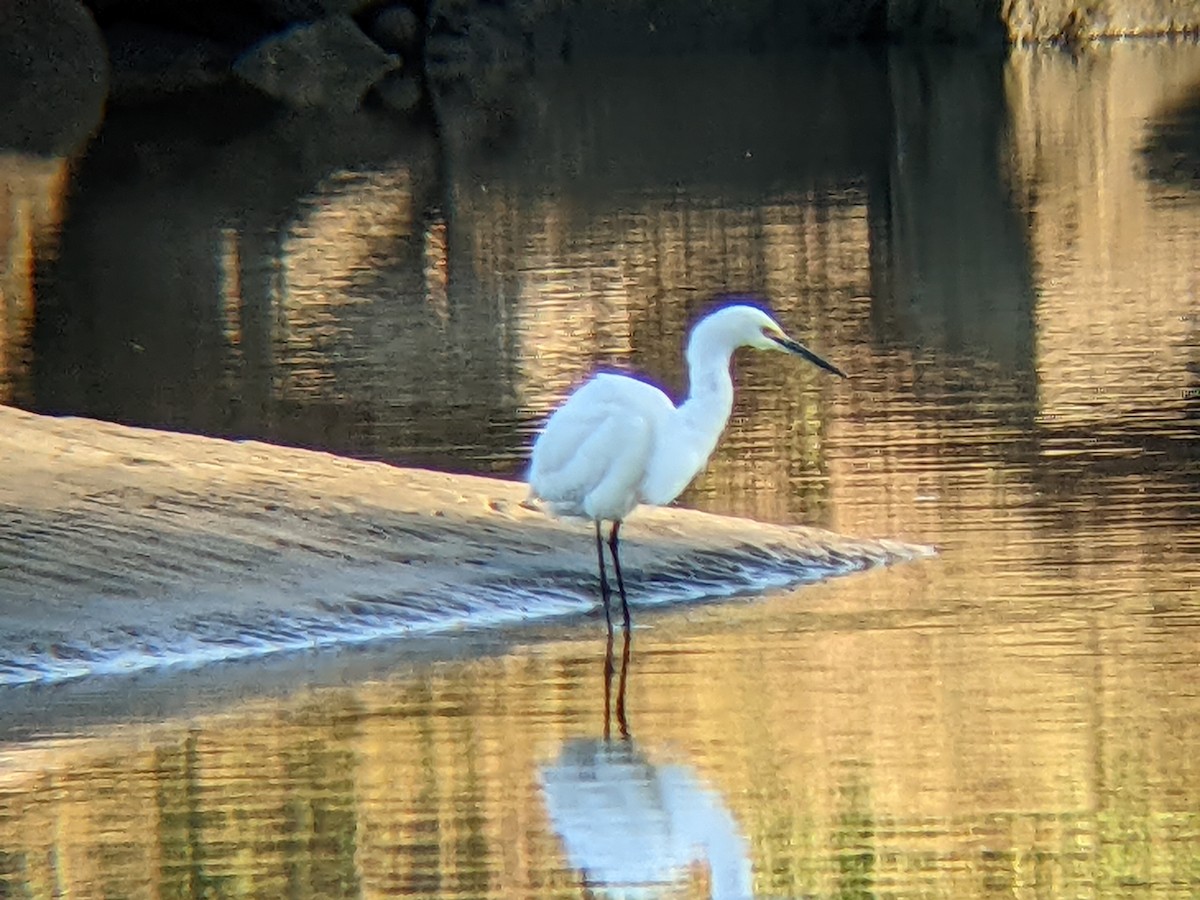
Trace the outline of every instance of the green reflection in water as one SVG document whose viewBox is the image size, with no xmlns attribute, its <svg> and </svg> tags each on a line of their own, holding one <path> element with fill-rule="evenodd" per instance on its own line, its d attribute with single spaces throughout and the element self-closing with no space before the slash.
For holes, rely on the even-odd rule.
<svg viewBox="0 0 1200 900">
<path fill-rule="evenodd" d="M 689 761 L 747 833 L 758 888 L 765 894 L 861 897 L 892 893 L 986 898 L 999 890 L 1052 898 L 1092 885 L 1103 895 L 1183 896 L 1195 884 L 1200 816 L 1190 802 L 1199 782 L 1190 757 L 1141 760 L 1151 747 L 1171 745 L 1170 729 L 1080 667 L 1063 687 L 1079 695 L 1095 692 L 1118 714 L 1095 723 L 1075 718 L 1071 698 L 1038 688 L 1042 676 L 1032 669 L 995 694 L 970 693 L 973 710 L 949 701 L 930 708 L 915 687 L 952 663 L 964 678 L 1003 677 L 1015 653 L 1036 651 L 1039 636 L 962 664 L 963 643 L 952 630 L 925 631 L 920 602 L 931 576 L 938 596 L 952 597 L 958 584 L 935 571 L 906 579 L 879 572 L 847 590 L 837 583 L 750 606 L 654 617 L 635 638 L 629 685 L 631 728 L 649 759 Z M 92 739 L 47 776 L 34 768 L 20 792 L 5 794 L 0 821 L 7 895 L 51 896 L 38 886 L 62 883 L 79 895 L 136 896 L 152 883 L 160 897 L 472 896 L 569 895 L 582 876 L 567 869 L 530 774 L 572 735 L 599 734 L 603 697 L 596 634 L 589 634 L 518 649 L 497 658 L 434 666 L 424 673 L 308 692 L 277 705 L 254 704 L 182 725 Z M 848 651 L 846 610 L 890 605 L 899 614 L 892 631 L 855 628 L 873 662 Z M 1134 688 L 1154 673 L 1116 655 L 1104 657 Z M 944 645 L 930 660 L 912 653 L 912 635 L 926 634 Z M 950 604 L 943 612 L 961 625 L 971 614 Z M 699 870 L 687 890 L 702 890 L 707 876 Z M 1045 732 L 1037 744 L 1027 741 L 1030 727 Z M 1194 695 L 1178 708 L 1197 712 Z M 746 709 L 738 696 L 763 698 Z M 753 721 L 768 726 L 755 739 Z"/>
<path fill-rule="evenodd" d="M 831 850 L 837 864 L 837 897 L 856 900 L 873 896 L 875 861 L 874 842 L 875 836 L 868 786 L 853 778 L 853 768 L 849 767 L 847 781 L 839 787 L 840 800 L 843 807 L 837 816 L 835 829 L 832 835 Z"/>
<path fill-rule="evenodd" d="M 169 898 L 207 897 L 222 888 L 221 880 L 207 876 L 205 869 L 203 831 L 206 817 L 210 822 L 215 816 L 205 811 L 196 781 L 198 737 L 194 734 L 188 736 L 179 747 L 162 748 L 154 753 L 154 769 L 157 773 L 155 798 L 158 817 L 157 839 L 159 852 L 165 862 L 159 885 L 162 896 Z"/>
</svg>

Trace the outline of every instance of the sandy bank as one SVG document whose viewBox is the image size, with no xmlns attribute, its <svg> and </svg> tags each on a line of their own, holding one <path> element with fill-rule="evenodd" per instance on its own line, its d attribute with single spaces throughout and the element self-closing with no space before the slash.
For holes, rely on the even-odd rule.
<svg viewBox="0 0 1200 900">
<path fill-rule="evenodd" d="M 525 486 L 493 479 L 445 475 L 248 442 L 231 442 L 70 418 L 49 418 L 2 408 L 0 423 L 0 684 L 55 679 L 174 663 L 249 656 L 277 650 L 584 611 L 595 601 L 593 546 L 585 523 L 553 521 L 521 506 Z M 772 526 L 681 510 L 645 510 L 632 519 L 625 533 L 628 577 L 636 605 L 735 594 L 852 571 L 920 554 L 922 549 L 885 541 L 855 540 L 811 529 Z"/>
</svg>

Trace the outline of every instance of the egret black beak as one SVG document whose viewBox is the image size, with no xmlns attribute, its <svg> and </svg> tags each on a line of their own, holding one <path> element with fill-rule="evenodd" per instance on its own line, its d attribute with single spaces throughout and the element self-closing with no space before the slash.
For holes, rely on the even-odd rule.
<svg viewBox="0 0 1200 900">
<path fill-rule="evenodd" d="M 822 369 L 844 378 L 848 377 L 842 370 L 824 359 L 798 342 L 781 334 L 777 335 L 768 333 L 767 336 L 781 347 L 787 351 L 800 356 Z"/>
</svg>

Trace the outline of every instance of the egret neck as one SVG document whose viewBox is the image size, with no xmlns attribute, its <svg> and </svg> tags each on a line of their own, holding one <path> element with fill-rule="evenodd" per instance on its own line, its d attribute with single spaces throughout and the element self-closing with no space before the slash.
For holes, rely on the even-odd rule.
<svg viewBox="0 0 1200 900">
<path fill-rule="evenodd" d="M 689 384 L 689 394 L 678 410 L 678 421 L 696 436 L 697 441 L 702 445 L 705 458 L 711 452 L 727 423 L 732 410 L 734 393 L 729 363 L 736 346 L 723 334 L 705 326 L 708 319 L 697 326 L 688 344 L 686 354 Z"/>
</svg>

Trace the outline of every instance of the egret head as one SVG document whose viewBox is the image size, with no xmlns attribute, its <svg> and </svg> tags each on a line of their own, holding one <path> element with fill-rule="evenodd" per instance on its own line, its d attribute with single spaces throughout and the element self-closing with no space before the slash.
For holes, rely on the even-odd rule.
<svg viewBox="0 0 1200 900">
<path fill-rule="evenodd" d="M 847 377 L 844 372 L 786 334 L 770 314 L 757 306 L 746 303 L 736 303 L 724 307 L 705 318 L 700 325 L 706 326 L 710 324 L 720 331 L 732 346 L 749 346 L 756 349 L 781 351 L 800 356 L 818 367 L 843 378 Z"/>
</svg>

